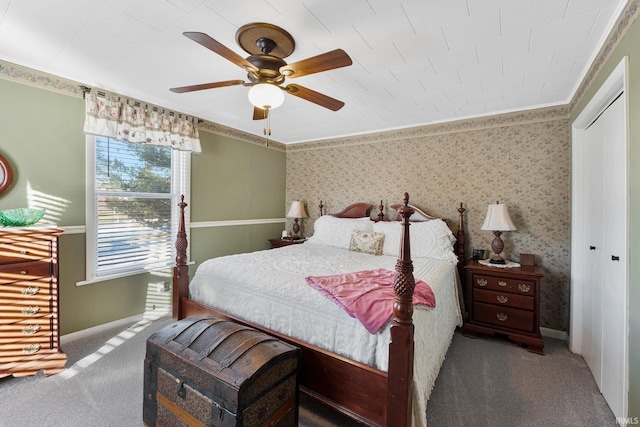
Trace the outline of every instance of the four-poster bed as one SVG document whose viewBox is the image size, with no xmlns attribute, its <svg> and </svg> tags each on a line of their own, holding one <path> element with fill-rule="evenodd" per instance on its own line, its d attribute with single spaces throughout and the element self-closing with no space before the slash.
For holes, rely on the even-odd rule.
<svg viewBox="0 0 640 427">
<path fill-rule="evenodd" d="M 371 224 L 379 224 L 388 234 L 389 245 L 395 243 L 395 257 L 366 255 L 323 246 L 313 239 L 321 235 L 320 225 L 307 243 L 278 249 L 230 256 L 207 261 L 199 267 L 190 287 L 186 253 L 187 241 L 184 226 L 184 202 L 180 203 L 181 216 L 179 233 L 176 242 L 177 254 L 173 283 L 173 316 L 177 319 L 193 316 L 213 315 L 248 325 L 302 348 L 299 372 L 301 391 L 345 414 L 368 425 L 409 425 L 412 418 L 412 403 L 419 397 L 425 403 L 435 378 L 433 373 L 423 374 L 421 366 L 423 357 L 434 367 L 436 377 L 455 328 L 461 321 L 457 283 L 458 270 L 464 261 L 464 228 L 462 203 L 458 211 L 455 253 L 450 247 L 452 259 L 430 260 L 417 257 L 419 277 L 453 277 L 440 291 L 435 279 L 432 285 L 437 296 L 437 308 L 431 312 L 411 305 L 416 282 L 411 251 L 410 225 L 433 221 L 434 226 L 443 222 L 408 204 L 408 193 L 403 204 L 391 206 L 398 212 L 398 221 L 384 221 L 383 205 L 377 218 L 369 219 L 371 204 L 356 203 L 331 216 L 321 214 L 321 219 L 345 219 L 343 226 L 367 227 Z M 284 282 L 271 290 L 257 289 L 257 299 L 236 289 L 214 292 L 218 299 L 223 292 L 229 292 L 229 301 L 225 307 L 213 307 L 201 285 L 208 280 L 208 270 L 226 265 L 229 278 L 219 280 L 233 281 L 240 270 L 250 269 L 247 263 L 254 264 L 259 269 L 272 258 L 285 277 L 295 268 L 282 265 L 288 260 L 298 260 L 301 255 L 313 257 L 316 270 L 346 272 L 349 267 L 326 267 L 343 263 L 343 259 L 348 259 L 361 269 L 378 261 L 390 270 L 395 270 L 393 318 L 375 337 L 365 336 L 358 338 L 362 328 L 350 324 L 357 322 L 347 316 L 331 311 L 335 305 L 324 300 L 310 299 L 310 303 L 300 310 L 285 299 L 290 292 L 303 303 L 306 298 L 318 298 L 314 290 L 298 283 L 295 289 Z M 420 322 L 417 335 L 420 348 L 415 361 L 419 369 L 414 375 L 414 314 Z M 314 325 L 301 332 L 296 330 L 303 317 L 309 317 Z M 431 333 L 438 336 L 437 352 L 428 355 Z M 269 273 L 262 273 L 251 285 L 257 288 L 269 280 Z M 351 338 L 362 345 L 362 349 L 342 349 Z M 328 349 L 322 341 L 323 335 L 334 341 L 338 348 Z M 261 302 L 267 293 L 273 293 L 272 298 L 280 301 Z M 283 320 L 285 311 L 291 311 L 294 319 Z M 440 329 L 440 315 L 444 318 L 442 331 L 424 329 Z M 278 318 L 271 320 L 266 317 L 275 311 Z M 391 234 L 399 230 L 398 240 L 394 241 Z M 320 323 L 323 317 L 329 318 L 326 325 Z M 423 383 L 427 386 L 416 387 L 414 383 Z M 455 307 L 449 315 L 447 307 Z M 417 388 L 419 396 L 411 395 Z M 326 254 L 326 258 L 319 258 L 319 254 Z"/>
</svg>

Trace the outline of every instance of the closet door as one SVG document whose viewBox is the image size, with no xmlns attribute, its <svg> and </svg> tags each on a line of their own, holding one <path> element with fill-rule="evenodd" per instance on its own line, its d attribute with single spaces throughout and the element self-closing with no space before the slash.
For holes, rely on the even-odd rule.
<svg viewBox="0 0 640 427">
<path fill-rule="evenodd" d="M 602 305 L 604 274 L 603 255 L 604 251 L 603 244 L 604 226 L 603 213 L 604 187 L 603 173 L 604 165 L 604 120 L 597 119 L 585 132 L 585 161 L 583 178 L 586 190 L 584 196 L 585 201 L 584 222 L 585 227 L 583 231 L 587 245 L 581 249 L 581 256 L 586 258 L 585 290 L 583 300 L 583 350 L 582 354 L 594 377 L 599 388 L 601 388 L 602 366 L 603 315 L 602 310 Z"/>
<path fill-rule="evenodd" d="M 602 326 L 603 330 L 602 351 L 602 363 L 603 369 L 600 389 L 609 405 L 617 416 L 621 416 L 626 394 L 623 389 L 627 348 L 625 338 L 628 333 L 626 322 L 626 280 L 628 263 L 626 249 L 627 219 L 626 152 L 623 98 L 618 98 L 600 117 L 604 119 L 604 198 L 603 202 L 604 214 L 604 248 L 603 253 L 604 275 L 602 303 Z"/>
<path fill-rule="evenodd" d="M 586 210 L 585 214 L 584 231 L 588 248 L 583 248 L 587 261 L 587 270 L 583 300 L 583 356 L 589 367 L 600 390 L 616 416 L 623 417 L 626 394 L 625 374 L 626 370 L 626 340 L 627 330 L 626 317 L 627 213 L 626 156 L 626 137 L 623 98 L 618 97 L 585 132 L 585 168 L 584 172 L 585 192 L 584 197 Z"/>
</svg>

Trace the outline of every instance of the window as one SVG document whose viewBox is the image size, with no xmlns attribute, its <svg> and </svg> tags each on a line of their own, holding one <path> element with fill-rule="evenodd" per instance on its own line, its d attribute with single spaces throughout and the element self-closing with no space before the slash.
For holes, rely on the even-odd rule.
<svg viewBox="0 0 640 427">
<path fill-rule="evenodd" d="M 159 146 L 126 142 L 104 137 L 88 136 L 88 151 L 87 244 L 87 281 L 92 281 L 138 273 L 171 265 L 175 259 L 175 237 L 177 233 L 179 211 L 177 205 L 182 194 L 188 203 L 190 164 L 190 153 Z"/>
</svg>

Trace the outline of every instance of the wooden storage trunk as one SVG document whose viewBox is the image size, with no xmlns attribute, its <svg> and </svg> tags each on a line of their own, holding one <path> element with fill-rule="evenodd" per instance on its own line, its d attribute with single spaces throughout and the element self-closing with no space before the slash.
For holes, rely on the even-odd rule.
<svg viewBox="0 0 640 427">
<path fill-rule="evenodd" d="M 145 358 L 143 420 L 146 426 L 296 426 L 298 421 L 298 384 L 297 371 L 299 356 L 299 349 L 254 329 L 225 320 L 207 316 L 186 318 L 170 325 L 148 338 Z"/>
</svg>

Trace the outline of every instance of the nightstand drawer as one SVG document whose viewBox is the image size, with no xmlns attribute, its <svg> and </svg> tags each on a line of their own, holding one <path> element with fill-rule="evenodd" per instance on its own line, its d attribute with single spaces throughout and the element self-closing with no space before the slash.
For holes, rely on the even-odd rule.
<svg viewBox="0 0 640 427">
<path fill-rule="evenodd" d="M 534 332 L 534 312 L 515 309 L 507 307 L 501 307 L 493 305 L 473 302 L 473 320 L 476 322 L 487 323 L 509 329 L 515 329 L 528 332 Z"/>
<path fill-rule="evenodd" d="M 473 286 L 476 288 L 488 289 L 525 295 L 534 295 L 535 291 L 535 282 L 527 280 L 506 278 L 504 277 L 495 277 L 473 274 Z"/>
<path fill-rule="evenodd" d="M 474 289 L 474 295 L 473 300 L 477 302 L 487 303 L 496 305 L 533 311 L 535 307 L 533 296 L 528 296 L 482 289 Z"/>
</svg>

